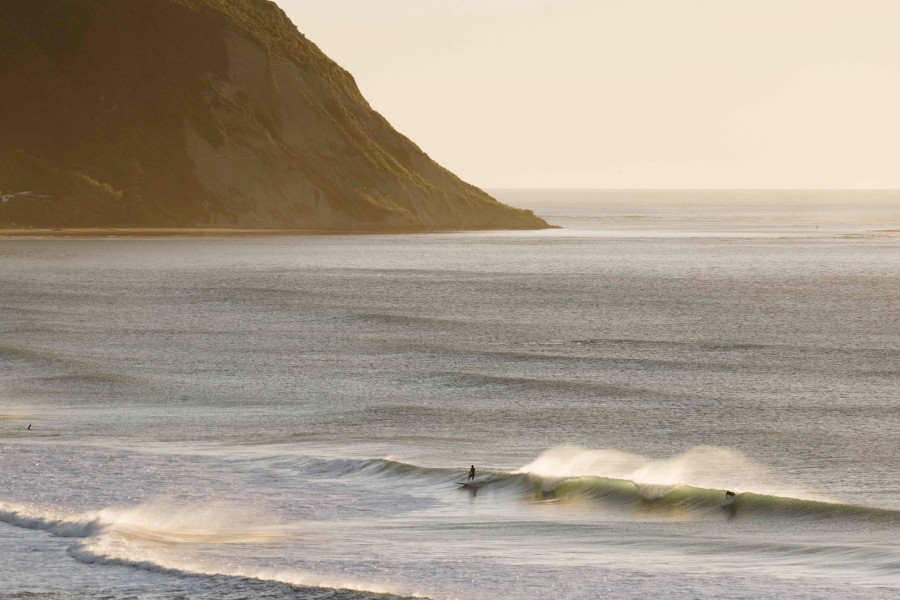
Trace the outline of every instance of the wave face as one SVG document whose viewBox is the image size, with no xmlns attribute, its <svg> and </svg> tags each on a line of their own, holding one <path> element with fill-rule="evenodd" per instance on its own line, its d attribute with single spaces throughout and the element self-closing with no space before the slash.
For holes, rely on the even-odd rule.
<svg viewBox="0 0 900 600">
<path fill-rule="evenodd" d="M 900 511 L 889 509 L 842 503 L 805 490 L 789 487 L 776 481 L 768 468 L 733 449 L 722 447 L 696 447 L 670 458 L 656 460 L 617 450 L 560 446 L 548 450 L 526 465 L 512 472 L 481 472 L 477 480 L 479 492 L 495 492 L 515 495 L 530 501 L 563 501 L 590 500 L 596 502 L 598 508 L 644 520 L 656 516 L 662 519 L 734 518 L 831 519 L 871 519 L 900 526 Z M 346 475 L 401 478 L 415 485 L 436 485 L 465 480 L 465 472 L 457 469 L 428 468 L 387 459 L 329 461 L 319 467 Z M 737 492 L 733 500 L 725 500 L 725 490 Z"/>
<path fill-rule="evenodd" d="M 693 448 L 669 458 L 653 459 L 615 449 L 591 449 L 574 446 L 559 446 L 547 450 L 521 468 L 511 471 L 477 470 L 477 493 L 499 495 L 527 503 L 559 503 L 593 500 L 595 509 L 621 518 L 677 520 L 753 518 L 766 519 L 869 519 L 900 526 L 900 510 L 844 503 L 804 489 L 788 486 L 778 481 L 769 468 L 731 448 L 704 446 Z M 388 458 L 374 459 L 327 459 L 303 456 L 299 457 L 260 459 L 270 468 L 295 476 L 360 481 L 379 489 L 400 485 L 404 490 L 422 493 L 442 493 L 466 481 L 466 471 L 456 468 L 425 467 Z M 726 490 L 736 492 L 734 500 L 726 501 Z"/>
<path fill-rule="evenodd" d="M 747 492 L 740 492 L 732 499 L 724 498 L 724 490 L 680 485 L 641 484 L 626 480 L 591 477 L 578 478 L 567 478 L 552 487 L 552 497 L 561 500 L 586 499 L 598 502 L 602 507 L 631 513 L 635 518 L 644 519 L 655 517 L 680 520 L 725 516 L 730 519 L 738 517 L 744 518 L 802 520 L 858 519 L 868 521 L 876 520 L 900 526 L 900 511 Z"/>
<path fill-rule="evenodd" d="M 726 447 L 702 446 L 692 448 L 670 458 L 652 459 L 635 454 L 612 449 L 590 449 L 574 446 L 560 446 L 545 451 L 533 461 L 522 467 L 519 471 L 545 477 L 554 478 L 590 476 L 628 480 L 638 484 L 665 486 L 687 485 L 701 488 L 741 490 L 750 490 L 760 493 L 812 499 L 823 499 L 804 490 L 780 484 L 769 468 L 737 451 Z"/>
<path fill-rule="evenodd" d="M 645 520 L 655 514 L 665 519 L 735 516 L 767 518 L 806 519 L 872 518 L 900 524 L 900 510 L 847 504 L 804 489 L 788 486 L 778 481 L 769 468 L 731 448 L 705 446 L 693 448 L 667 459 L 651 459 L 637 454 L 611 449 L 591 449 L 574 446 L 559 446 L 548 450 L 514 472 L 478 470 L 477 487 L 478 493 L 493 493 L 516 497 L 527 502 L 594 500 L 598 508 Z M 466 470 L 420 466 L 391 459 L 320 459 L 303 457 L 272 461 L 280 467 L 298 475 L 402 481 L 406 489 L 425 489 L 446 488 L 466 480 Z M 724 504 L 726 490 L 737 492 L 735 500 Z"/>
<path fill-rule="evenodd" d="M 650 459 L 636 454 L 610 449 L 590 449 L 572 446 L 562 446 L 548 450 L 517 471 L 544 479 L 545 496 L 548 486 L 553 497 L 561 499 L 585 498 L 622 510 L 633 510 L 645 518 L 654 514 L 666 515 L 672 518 L 695 518 L 710 514 L 745 517 L 799 519 L 872 518 L 900 524 L 900 511 L 844 504 L 804 490 L 787 486 L 777 481 L 770 469 L 731 448 L 706 446 L 692 448 L 670 458 Z M 737 492 L 733 500 L 726 500 L 725 490 Z"/>
</svg>

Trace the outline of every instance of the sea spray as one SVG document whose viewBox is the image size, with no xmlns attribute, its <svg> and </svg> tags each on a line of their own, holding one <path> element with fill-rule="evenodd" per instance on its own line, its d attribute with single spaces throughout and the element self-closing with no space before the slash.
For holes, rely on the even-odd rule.
<svg viewBox="0 0 900 600">
<path fill-rule="evenodd" d="M 817 500 L 828 500 L 823 496 L 779 482 L 768 467 L 732 448 L 713 446 L 697 446 L 670 458 L 656 459 L 614 449 L 592 449 L 575 446 L 558 446 L 544 451 L 534 460 L 514 472 L 527 473 L 546 478 L 563 478 L 589 476 L 628 480 L 642 485 L 649 495 L 657 495 L 674 486 L 681 485 L 712 489 L 726 489 Z"/>
<path fill-rule="evenodd" d="M 0 521 L 20 527 L 47 531 L 56 536 L 78 538 L 67 550 L 68 556 L 87 564 L 126 566 L 157 573 L 179 576 L 222 576 L 283 583 L 295 586 L 357 591 L 398 596 L 430 598 L 415 589 L 334 573 L 322 573 L 300 568 L 277 569 L 253 566 L 215 551 L 223 545 L 258 545 L 272 550 L 278 542 L 294 545 L 304 544 L 303 534 L 313 528 L 294 525 L 254 524 L 253 513 L 233 503 L 216 502 L 203 506 L 173 506 L 159 501 L 136 506 L 75 513 L 34 505 L 0 502 Z"/>
</svg>

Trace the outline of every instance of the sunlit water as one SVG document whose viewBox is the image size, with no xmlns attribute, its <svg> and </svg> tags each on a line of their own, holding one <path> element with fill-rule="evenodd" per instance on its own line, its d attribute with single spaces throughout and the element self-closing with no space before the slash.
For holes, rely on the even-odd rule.
<svg viewBox="0 0 900 600">
<path fill-rule="evenodd" d="M 900 580 L 900 202 L 890 197 L 793 196 L 665 193 L 497 192 L 501 199 L 534 209 L 565 229 L 400 236 L 324 236 L 215 239 L 0 239 L 0 598 L 23 598 L 29 593 L 56 598 L 362 598 L 377 594 L 439 598 L 897 598 Z M 478 490 L 459 488 L 473 462 Z M 725 489 L 739 494 L 723 507 Z"/>
</svg>

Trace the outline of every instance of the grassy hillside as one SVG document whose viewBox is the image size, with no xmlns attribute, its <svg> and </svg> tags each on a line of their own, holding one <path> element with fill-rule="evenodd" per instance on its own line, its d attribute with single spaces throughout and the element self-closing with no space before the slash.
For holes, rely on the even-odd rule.
<svg viewBox="0 0 900 600">
<path fill-rule="evenodd" d="M 323 201 L 343 217 L 330 221 L 377 227 L 389 222 L 410 229 L 461 227 L 541 227 L 544 223 L 529 214 L 505 207 L 440 168 L 368 106 L 350 75 L 306 39 L 274 3 L 263 0 L 0 0 L 0 189 L 5 191 L 33 190 L 51 199 L 16 197 L 0 205 L 0 226 L 191 226 L 245 224 L 257 203 L 269 202 L 262 222 L 284 226 L 317 226 L 309 206 Z M 285 124 L 275 122 L 276 108 L 264 110 L 246 99 L 254 95 L 253 82 L 235 82 L 227 39 L 245 38 L 270 57 L 275 68 L 288 62 L 309 91 L 304 97 L 281 99 L 288 108 L 308 102 L 303 117 L 322 129 L 321 136 L 343 154 L 340 161 L 321 156 L 314 146 L 284 135 Z M 215 149 L 251 152 L 257 142 L 276 145 L 279 155 L 264 157 L 313 192 L 284 192 L 284 209 L 237 186 L 227 199 L 185 149 L 188 125 Z M 281 176 L 263 169 L 246 177 L 270 180 Z M 472 215 L 482 212 L 490 216 L 482 223 Z"/>
</svg>

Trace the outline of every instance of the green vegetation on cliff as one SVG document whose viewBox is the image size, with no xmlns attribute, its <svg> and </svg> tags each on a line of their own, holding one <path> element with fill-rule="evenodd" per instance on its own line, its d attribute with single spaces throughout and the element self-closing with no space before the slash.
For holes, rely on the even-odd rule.
<svg viewBox="0 0 900 600">
<path fill-rule="evenodd" d="M 6 193 L 29 189 L 51 198 L 16 197 L 0 205 L 0 226 L 235 226 L 364 229 L 537 228 L 547 225 L 529 212 L 506 207 L 438 166 L 367 105 L 351 76 L 306 39 L 275 4 L 266 0 L 0 0 L 0 188 Z"/>
</svg>

